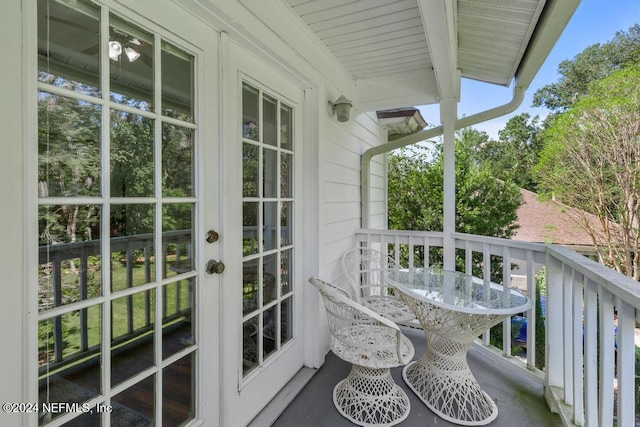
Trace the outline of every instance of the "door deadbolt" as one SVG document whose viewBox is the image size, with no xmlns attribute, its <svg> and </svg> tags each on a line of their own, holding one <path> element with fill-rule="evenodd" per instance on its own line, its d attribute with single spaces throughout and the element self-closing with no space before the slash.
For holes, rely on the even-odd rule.
<svg viewBox="0 0 640 427">
<path fill-rule="evenodd" d="M 209 274 L 220 274 L 224 271 L 225 267 L 225 265 L 223 262 L 214 260 L 215 259 L 212 259 L 207 262 L 206 267 L 206 272 Z"/>
<path fill-rule="evenodd" d="M 213 243 L 218 241 L 219 239 L 219 235 L 217 232 L 213 230 L 209 230 L 206 234 L 206 241 L 209 243 Z"/>
</svg>

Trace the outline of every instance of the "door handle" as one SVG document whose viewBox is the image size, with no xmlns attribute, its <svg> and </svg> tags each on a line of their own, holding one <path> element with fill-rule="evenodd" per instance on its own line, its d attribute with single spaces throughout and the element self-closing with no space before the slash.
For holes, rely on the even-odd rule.
<svg viewBox="0 0 640 427">
<path fill-rule="evenodd" d="M 209 274 L 221 274 L 225 269 L 225 265 L 223 262 L 214 260 L 215 259 L 212 259 L 207 262 L 206 267 L 206 272 Z"/>
</svg>

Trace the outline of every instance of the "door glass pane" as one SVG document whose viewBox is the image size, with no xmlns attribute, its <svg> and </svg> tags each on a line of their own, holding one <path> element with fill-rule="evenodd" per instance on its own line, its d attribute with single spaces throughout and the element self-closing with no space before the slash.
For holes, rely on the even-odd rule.
<svg viewBox="0 0 640 427">
<path fill-rule="evenodd" d="M 292 160 L 292 155 L 284 153 L 281 156 L 281 162 L 280 177 L 281 181 L 280 185 L 281 195 L 279 195 L 283 198 L 287 198 L 292 197 L 292 186 L 291 182 L 293 165 Z"/>
<path fill-rule="evenodd" d="M 111 141 L 111 197 L 152 197 L 154 193 L 154 120 L 138 115 L 114 110 L 111 114 L 111 131 L 110 135 Z"/>
<path fill-rule="evenodd" d="M 193 353 L 180 359 L 167 367 L 163 371 L 163 425 L 168 426 L 177 426 L 186 425 L 188 421 L 194 418 L 195 414 L 195 382 L 193 377 L 195 370 L 195 356 Z"/>
<path fill-rule="evenodd" d="M 293 212 L 292 210 L 293 202 L 281 202 L 280 230 L 281 240 L 281 246 L 287 246 L 293 243 L 292 235 L 293 237 L 293 231 L 292 222 Z"/>
<path fill-rule="evenodd" d="M 195 312 L 195 299 L 193 294 L 195 279 L 189 278 L 168 284 L 163 287 L 163 360 L 177 353 L 185 348 L 195 344 L 195 322 L 193 322 L 193 315 Z"/>
<path fill-rule="evenodd" d="M 263 358 L 265 359 L 277 349 L 277 330 L 276 325 L 278 324 L 277 315 L 277 305 L 275 305 L 270 308 L 266 309 L 263 314 Z"/>
<path fill-rule="evenodd" d="M 112 328 L 111 347 L 111 376 L 112 384 L 117 384 L 137 374 L 154 365 L 154 340 L 155 302 L 155 290 L 150 290 L 114 299 L 111 303 Z"/>
<path fill-rule="evenodd" d="M 277 151 L 270 149 L 263 149 L 263 193 L 265 198 L 273 198 L 278 197 L 278 180 L 278 165 L 277 167 L 278 156 Z"/>
<path fill-rule="evenodd" d="M 152 282 L 155 278 L 154 237 L 154 214 L 155 210 L 153 205 L 135 204 L 111 205 L 110 227 L 111 231 L 111 278 L 112 292 Z"/>
<path fill-rule="evenodd" d="M 246 261 L 243 264 L 243 282 L 242 286 L 243 316 L 248 314 L 254 311 L 258 308 L 259 288 L 258 284 L 259 280 L 258 259 Z"/>
<path fill-rule="evenodd" d="M 192 237 L 194 233 L 195 222 L 194 217 L 195 205 L 186 203 L 184 204 L 163 204 L 163 241 L 165 265 L 163 267 L 164 278 L 192 271 L 194 267 L 193 259 L 194 255 L 194 243 Z"/>
<path fill-rule="evenodd" d="M 288 150 L 293 150 L 292 137 L 293 112 L 292 108 L 286 105 L 281 105 L 280 112 L 280 117 L 281 121 L 280 128 L 281 148 Z"/>
<path fill-rule="evenodd" d="M 149 427 L 155 425 L 155 375 L 152 375 L 113 397 L 111 400 L 113 410 L 110 415 L 111 419 L 111 425 L 116 426 L 136 426 Z"/>
<path fill-rule="evenodd" d="M 79 0 L 72 2 L 66 2 L 38 0 L 38 81 L 73 90 L 86 95 L 101 97 L 100 84 L 100 41 L 99 8 L 87 0 Z"/>
<path fill-rule="evenodd" d="M 169 124 L 164 123 L 162 129 L 163 133 L 162 138 L 163 143 L 162 150 L 162 186 L 163 196 L 168 197 L 188 197 L 194 195 L 194 168 L 193 164 L 194 160 L 194 134 L 193 130 Z"/>
<path fill-rule="evenodd" d="M 281 335 L 280 339 L 281 345 L 292 339 L 293 335 L 293 298 L 291 297 L 282 301 L 281 306 Z"/>
<path fill-rule="evenodd" d="M 264 251 L 268 251 L 276 248 L 278 244 L 277 239 L 278 235 L 277 234 L 277 214 L 278 202 L 264 202 L 263 223 L 264 227 L 263 244 Z"/>
<path fill-rule="evenodd" d="M 245 375 L 255 368 L 259 364 L 258 341 L 258 333 L 259 325 L 258 316 L 255 316 L 243 323 L 243 350 L 242 354 L 243 360 L 243 375 Z"/>
<path fill-rule="evenodd" d="M 243 205 L 243 255 L 250 255 L 258 252 L 259 248 L 258 222 L 259 214 L 259 203 L 245 202 Z"/>
<path fill-rule="evenodd" d="M 291 257 L 292 250 L 286 250 L 281 252 L 280 279 L 280 292 L 282 296 L 286 296 L 287 293 L 291 291 L 291 285 L 290 281 L 292 276 L 292 272 Z"/>
<path fill-rule="evenodd" d="M 278 130 L 277 129 L 277 100 L 267 95 L 264 95 L 263 100 L 263 143 L 275 146 L 277 145 Z"/>
<path fill-rule="evenodd" d="M 267 305 L 272 301 L 276 299 L 277 293 L 276 284 L 278 276 L 277 277 L 278 271 L 277 258 L 275 254 L 274 254 L 263 257 L 263 305 Z"/>
<path fill-rule="evenodd" d="M 65 413 L 52 409 L 48 410 L 45 404 L 50 403 L 76 403 L 81 404 L 101 393 L 102 389 L 100 368 L 101 364 L 101 352 L 102 312 L 100 304 L 86 309 L 73 311 L 38 322 L 38 361 L 40 382 L 39 391 L 39 406 L 42 410 L 41 417 L 49 416 L 53 419 Z M 77 370 L 78 360 L 83 360 L 83 370 Z"/>
<path fill-rule="evenodd" d="M 243 143 L 243 197 L 258 197 L 259 162 L 259 147 L 252 144 Z"/>
<path fill-rule="evenodd" d="M 162 69 L 162 114 L 171 117 L 190 122 L 194 121 L 193 97 L 194 91 L 194 57 L 181 49 L 163 40 L 161 57 Z"/>
<path fill-rule="evenodd" d="M 38 305 L 40 311 L 80 301 L 97 297 L 102 295 L 100 222 L 101 218 L 99 205 L 45 205 L 39 207 L 39 237 L 38 290 Z"/>
<path fill-rule="evenodd" d="M 38 122 L 39 126 L 38 153 L 38 192 L 40 197 L 101 196 L 101 158 L 100 129 L 101 107 L 84 101 L 59 96 L 44 92 L 38 92 Z"/>
<path fill-rule="evenodd" d="M 110 28 L 109 41 L 107 46 L 110 66 L 110 84 L 112 101 L 132 107 L 147 111 L 153 110 L 153 51 L 153 36 L 140 28 L 112 14 L 110 18 Z"/>
<path fill-rule="evenodd" d="M 250 140 L 258 141 L 259 137 L 258 116 L 259 115 L 258 90 L 245 83 L 243 86 L 243 108 L 242 131 L 243 138 L 252 139 Z"/>
</svg>

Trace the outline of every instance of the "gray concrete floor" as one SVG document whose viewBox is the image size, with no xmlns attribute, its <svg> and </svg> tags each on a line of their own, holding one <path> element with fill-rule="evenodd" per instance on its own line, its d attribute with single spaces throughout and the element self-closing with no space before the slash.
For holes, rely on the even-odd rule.
<svg viewBox="0 0 640 427">
<path fill-rule="evenodd" d="M 488 426 L 499 427 L 525 426 L 530 427 L 561 427 L 562 423 L 559 416 L 550 412 L 544 399 L 542 385 L 526 373 L 508 363 L 496 363 L 496 358 L 481 349 L 472 346 L 468 353 L 468 361 L 472 371 L 482 387 L 496 402 L 499 412 L 497 418 Z M 333 353 L 329 353 L 324 364 L 295 399 L 271 426 L 276 427 L 294 427 L 353 426 L 351 422 L 341 416 L 334 406 L 332 396 L 334 386 L 349 373 L 350 365 L 336 357 Z M 423 403 L 406 385 L 401 375 L 401 368 L 396 368 L 391 370 L 394 379 L 409 395 L 411 402 L 411 413 L 399 426 L 451 426 L 455 425 L 440 418 L 428 409 Z M 424 334 L 421 330 L 403 328 L 403 332 L 412 340 L 416 350 L 416 360 L 424 353 L 426 346 Z"/>
</svg>

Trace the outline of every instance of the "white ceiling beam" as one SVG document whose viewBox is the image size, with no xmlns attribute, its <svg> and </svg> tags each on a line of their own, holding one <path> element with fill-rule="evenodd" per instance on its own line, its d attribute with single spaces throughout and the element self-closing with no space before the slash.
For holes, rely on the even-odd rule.
<svg viewBox="0 0 640 427">
<path fill-rule="evenodd" d="M 460 72 L 458 68 L 456 14 L 456 3 L 449 0 L 417 0 L 432 60 L 435 75 L 441 99 L 452 99 L 459 100 L 460 82 Z"/>
</svg>

